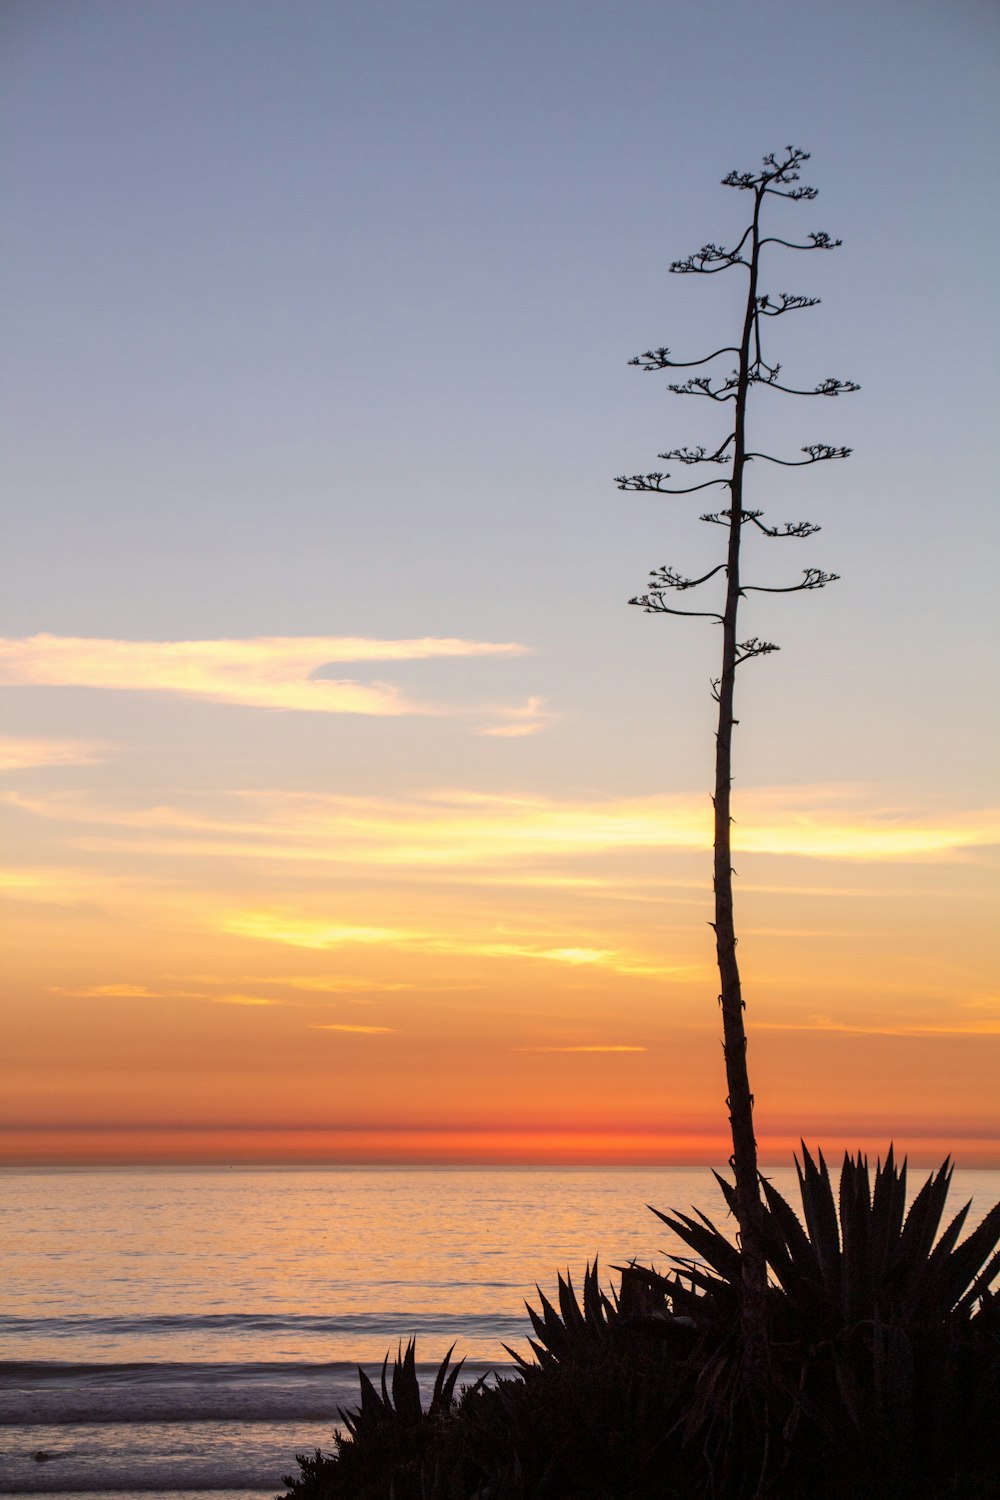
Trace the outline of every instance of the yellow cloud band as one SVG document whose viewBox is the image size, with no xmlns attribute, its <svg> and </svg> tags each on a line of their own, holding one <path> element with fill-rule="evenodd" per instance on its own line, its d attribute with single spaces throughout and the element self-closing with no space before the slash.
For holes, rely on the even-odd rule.
<svg viewBox="0 0 1000 1500">
<path fill-rule="evenodd" d="M 9 685 L 62 686 L 172 693 L 226 703 L 289 710 L 393 716 L 435 712 L 433 707 L 406 699 L 392 683 L 318 677 L 312 674 L 329 665 L 447 658 L 524 655 L 529 648 L 516 643 L 491 643 L 452 638 L 381 640 L 358 637 L 291 637 L 174 641 L 134 641 L 88 638 L 65 638 L 44 634 L 26 639 L 0 639 L 0 681 Z"/>
</svg>

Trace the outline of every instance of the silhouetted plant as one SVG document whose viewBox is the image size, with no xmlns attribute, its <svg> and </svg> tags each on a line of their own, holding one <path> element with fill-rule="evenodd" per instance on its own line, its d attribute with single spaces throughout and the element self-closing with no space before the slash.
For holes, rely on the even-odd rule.
<svg viewBox="0 0 1000 1500">
<path fill-rule="evenodd" d="M 412 1341 L 376 1382 L 362 1373 L 360 1405 L 340 1414 L 348 1433 L 336 1435 L 337 1453 L 303 1458 L 286 1500 L 745 1500 L 758 1495 L 775 1500 L 983 1500 L 997 1496 L 1000 1467 L 1000 1304 L 988 1288 L 1000 1269 L 1000 1204 L 961 1242 L 968 1205 L 941 1230 L 951 1171 L 948 1163 L 929 1177 L 906 1210 L 906 1167 L 890 1154 L 872 1178 L 864 1157 L 846 1158 L 836 1194 L 821 1154 L 817 1163 L 805 1148 L 798 1174 L 803 1217 L 764 1179 L 761 1231 L 770 1275 L 766 1299 L 769 1341 L 765 1424 L 743 1376 L 742 1253 L 705 1213 L 656 1212 L 693 1253 L 674 1257 L 668 1275 L 633 1264 L 623 1267 L 620 1293 L 601 1289 L 597 1264 L 586 1266 L 581 1292 L 561 1274 L 552 1300 L 539 1290 L 540 1311 L 530 1307 L 530 1357 L 509 1349 L 519 1374 L 457 1391 L 459 1367 L 444 1358 L 428 1408 L 422 1406 Z M 720 1177 L 724 1199 L 732 1205 L 735 1189 Z"/>
<path fill-rule="evenodd" d="M 363 1500 L 426 1500 L 425 1460 L 430 1437 L 454 1407 L 456 1386 L 464 1361 L 452 1363 L 453 1346 L 447 1351 L 436 1373 L 430 1404 L 424 1411 L 416 1366 L 415 1341 L 410 1339 L 404 1351 L 400 1345 L 389 1380 L 387 1354 L 378 1388 L 359 1365 L 360 1406 L 338 1412 L 348 1435 L 335 1431 L 335 1454 L 296 1455 L 300 1476 L 283 1476 L 289 1496 L 301 1500 L 340 1499 Z"/>
<path fill-rule="evenodd" d="M 388 1424 L 417 1425 L 424 1415 L 415 1357 L 415 1340 L 410 1339 L 404 1352 L 401 1346 L 394 1361 L 391 1380 L 391 1395 L 387 1381 L 388 1354 L 383 1362 L 379 1390 L 359 1365 L 358 1370 L 361 1391 L 361 1406 L 353 1410 L 339 1409 L 339 1414 L 351 1438 L 357 1440 Z M 452 1364 L 453 1344 L 446 1353 L 437 1371 L 427 1416 L 433 1417 L 451 1409 L 456 1385 L 465 1359 Z"/>
<path fill-rule="evenodd" d="M 783 383 L 780 364 L 764 358 L 764 321 L 817 305 L 818 298 L 760 291 L 759 282 L 762 254 L 768 246 L 807 251 L 828 251 L 842 243 L 825 232 L 811 232 L 802 243 L 762 233 L 761 217 L 769 197 L 805 201 L 816 198 L 816 189 L 800 184 L 800 168 L 809 154 L 789 146 L 783 154 L 769 154 L 758 172 L 730 172 L 723 185 L 753 194 L 752 220 L 732 250 L 711 242 L 669 268 L 675 274 L 711 275 L 741 267 L 748 275 L 740 341 L 695 359 L 676 359 L 666 346 L 647 351 L 630 362 L 648 372 L 717 366 L 720 359 L 734 357 L 736 366 L 727 374 L 698 374 L 667 388 L 677 395 L 703 397 L 720 406 L 732 403 L 732 426 L 715 448 L 678 447 L 658 455 L 666 462 L 722 468 L 726 472 L 680 489 L 666 486 L 671 474 L 659 471 L 618 477 L 619 489 L 659 494 L 688 495 L 720 484 L 730 492 L 726 509 L 703 514 L 701 520 L 728 530 L 726 559 L 699 577 L 690 577 L 667 564 L 651 571 L 648 592 L 629 601 L 649 612 L 711 619 L 723 625 L 721 675 L 711 685 L 718 705 L 714 799 L 714 915 L 735 1183 L 734 1207 L 742 1243 L 741 1268 L 748 1376 L 760 1385 L 767 1354 L 764 1305 L 766 1276 L 760 1227 L 761 1202 L 740 973 L 737 961 L 733 905 L 731 837 L 732 738 L 736 671 L 745 662 L 778 650 L 774 643 L 755 637 L 739 640 L 738 605 L 747 592 L 786 593 L 817 590 L 837 577 L 814 567 L 805 568 L 801 582 L 778 588 L 743 582 L 740 557 L 745 526 L 768 539 L 809 537 L 819 528 L 809 521 L 766 525 L 761 511 L 743 503 L 746 465 L 760 460 L 787 466 L 808 466 L 848 456 L 850 449 L 814 442 L 802 448 L 803 458 L 781 458 L 748 448 L 747 413 L 750 392 L 758 387 L 789 394 L 833 397 L 859 389 L 853 382 L 830 377 L 804 388 Z M 672 601 L 675 594 L 702 587 L 717 577 L 725 580 L 724 601 L 718 609 L 679 609 Z"/>
<path fill-rule="evenodd" d="M 744 1470 L 754 1457 L 766 1468 L 761 1493 L 872 1496 L 960 1494 L 958 1475 L 978 1495 L 977 1465 L 984 1485 L 1000 1454 L 995 1425 L 1000 1405 L 1000 1308 L 990 1286 L 1000 1272 L 1000 1203 L 959 1243 L 970 1207 L 968 1203 L 940 1230 L 953 1170 L 946 1159 L 906 1208 L 907 1163 L 897 1166 L 892 1148 L 872 1179 L 866 1158 L 845 1156 L 836 1196 L 821 1152 L 817 1164 L 804 1146 L 798 1177 L 803 1219 L 764 1177 L 760 1235 L 771 1276 L 766 1297 L 769 1349 L 769 1446 L 755 1441 L 753 1411 L 746 1406 L 740 1372 L 740 1311 L 743 1294 L 741 1252 L 707 1215 L 654 1211 L 694 1253 L 694 1257 L 671 1257 L 684 1279 L 632 1267 L 651 1292 L 669 1299 L 674 1312 L 687 1311 L 706 1336 L 697 1348 L 698 1368 L 684 1430 L 710 1454 L 724 1494 L 740 1493 L 732 1466 Z M 716 1174 L 728 1206 L 735 1203 L 735 1188 Z"/>
</svg>

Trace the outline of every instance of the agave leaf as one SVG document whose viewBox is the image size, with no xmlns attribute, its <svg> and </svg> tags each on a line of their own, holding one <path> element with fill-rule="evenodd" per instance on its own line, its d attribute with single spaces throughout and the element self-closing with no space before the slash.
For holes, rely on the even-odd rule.
<svg viewBox="0 0 1000 1500">
<path fill-rule="evenodd" d="M 568 1270 L 565 1279 L 560 1273 L 557 1280 L 559 1305 L 563 1323 L 568 1331 L 577 1331 L 585 1325 L 585 1317 L 579 1306 Z"/>
<path fill-rule="evenodd" d="M 760 1181 L 764 1202 L 761 1226 L 766 1258 L 780 1285 L 785 1288 L 801 1275 L 805 1263 L 815 1260 L 811 1246 L 794 1212 L 776 1189 L 762 1177 Z"/>
<path fill-rule="evenodd" d="M 549 1348 L 543 1344 L 539 1344 L 529 1338 L 528 1343 L 536 1358 L 537 1362 L 540 1366 L 549 1365 L 556 1362 L 556 1357 Z"/>
<path fill-rule="evenodd" d="M 766 1178 L 761 1177 L 760 1181 L 767 1211 L 767 1219 L 771 1221 L 766 1230 L 769 1246 L 773 1235 L 775 1241 L 779 1238 L 784 1247 L 784 1254 L 781 1258 L 775 1253 L 769 1253 L 768 1257 L 781 1285 L 788 1291 L 795 1279 L 805 1276 L 820 1282 L 820 1268 L 814 1247 L 791 1206 Z"/>
<path fill-rule="evenodd" d="M 956 1305 L 956 1310 L 964 1314 L 970 1312 L 976 1303 L 981 1300 L 984 1306 L 991 1305 L 996 1299 L 989 1289 L 991 1283 L 1000 1272 L 1000 1248 L 992 1256 L 972 1285 Z"/>
<path fill-rule="evenodd" d="M 535 1368 L 531 1361 L 527 1359 L 510 1346 L 504 1343 L 502 1346 L 519 1368 L 523 1371 L 529 1371 Z M 537 1352 L 537 1347 L 533 1342 L 529 1340 L 529 1346 Z"/>
<path fill-rule="evenodd" d="M 802 1141 L 803 1163 L 800 1167 L 797 1157 L 795 1162 L 806 1224 L 817 1258 L 830 1301 L 836 1306 L 840 1301 L 840 1243 L 836 1208 L 828 1171 L 822 1152 L 819 1152 L 819 1167 L 814 1162 Z"/>
<path fill-rule="evenodd" d="M 598 1261 L 596 1257 L 593 1264 L 586 1267 L 584 1284 L 583 1311 L 587 1325 L 593 1330 L 602 1332 L 606 1331 L 617 1310 L 615 1306 L 600 1287 Z"/>
<path fill-rule="evenodd" d="M 392 1404 L 398 1419 L 408 1423 L 418 1423 L 422 1415 L 421 1397 L 415 1362 L 415 1340 L 411 1338 L 408 1342 L 404 1353 L 400 1345 L 394 1364 L 392 1375 Z"/>
<path fill-rule="evenodd" d="M 658 1272 L 653 1268 L 640 1265 L 633 1260 L 626 1266 L 613 1265 L 610 1269 L 624 1276 L 628 1274 L 644 1281 L 650 1290 L 661 1292 L 666 1296 L 670 1295 L 676 1283 L 676 1273 L 666 1274 Z"/>
<path fill-rule="evenodd" d="M 896 1253 L 905 1211 L 907 1164 L 905 1158 L 900 1169 L 895 1168 L 894 1147 L 890 1144 L 884 1167 L 878 1162 L 872 1198 L 872 1219 L 871 1232 L 873 1281 L 876 1286 L 882 1285 L 888 1269 Z"/>
<path fill-rule="evenodd" d="M 683 1269 L 693 1288 L 696 1287 L 716 1301 L 725 1299 L 727 1293 L 733 1294 L 729 1301 L 739 1297 L 741 1283 L 721 1277 L 700 1262 L 682 1258 L 675 1257 L 676 1264 Z"/>
<path fill-rule="evenodd" d="M 379 1394 L 367 1373 L 358 1365 L 358 1372 L 361 1403 L 359 1407 L 352 1409 L 338 1408 L 338 1412 L 352 1438 L 356 1438 L 362 1430 L 374 1428 L 386 1421 L 392 1410 L 385 1388 L 385 1375 L 388 1359 L 388 1354 L 382 1368 L 382 1379 L 383 1397 Z"/>
<path fill-rule="evenodd" d="M 870 1229 L 872 1216 L 870 1182 L 867 1161 L 860 1153 L 855 1161 L 846 1153 L 841 1172 L 839 1197 L 842 1244 L 841 1265 L 841 1292 L 844 1315 L 848 1323 L 854 1323 L 871 1314 L 873 1299 Z"/>
<path fill-rule="evenodd" d="M 929 1258 L 929 1264 L 933 1266 L 939 1265 L 949 1259 L 970 1211 L 972 1200 L 961 1207 L 939 1238 L 933 1249 Z"/>
<path fill-rule="evenodd" d="M 950 1165 L 950 1158 L 946 1158 L 940 1169 L 928 1177 L 911 1205 L 902 1228 L 899 1244 L 900 1260 L 907 1278 L 928 1258 L 937 1235 L 950 1184 L 953 1169 Z"/>
<path fill-rule="evenodd" d="M 735 1186 L 713 1169 L 713 1174 L 723 1194 L 730 1212 L 735 1215 L 736 1209 L 736 1193 Z"/>
<path fill-rule="evenodd" d="M 436 1414 L 440 1411 L 447 1411 L 453 1403 L 455 1388 L 462 1368 L 465 1362 L 464 1358 L 452 1365 L 452 1356 L 455 1346 L 454 1342 L 442 1360 L 435 1378 L 430 1407 L 430 1412 Z"/>
<path fill-rule="evenodd" d="M 538 1314 L 530 1304 L 525 1304 L 533 1328 L 536 1335 L 544 1344 L 548 1344 L 550 1337 L 556 1336 L 556 1329 L 561 1327 L 560 1320 L 541 1290 L 537 1288 L 542 1305 L 542 1315 Z"/>
<path fill-rule="evenodd" d="M 971 1206 L 971 1199 L 957 1213 L 935 1244 L 919 1279 L 919 1289 L 914 1289 L 917 1299 L 928 1304 L 925 1316 L 941 1319 L 947 1317 L 968 1285 L 971 1276 L 964 1273 L 961 1262 L 956 1262 L 953 1251 Z"/>
<path fill-rule="evenodd" d="M 686 1215 L 678 1214 L 676 1218 L 658 1212 L 659 1217 L 667 1224 L 682 1241 L 693 1249 L 721 1276 L 735 1285 L 741 1284 L 742 1268 L 740 1252 L 716 1227 L 713 1223 L 702 1215 L 702 1225 Z"/>
<path fill-rule="evenodd" d="M 713 1299 L 702 1292 L 678 1283 L 671 1297 L 672 1309 L 675 1315 L 690 1317 L 698 1325 L 704 1324 L 708 1308 L 712 1305 Z"/>
<path fill-rule="evenodd" d="M 948 1266 L 949 1290 L 953 1306 L 963 1295 L 979 1274 L 989 1258 L 993 1257 L 991 1264 L 996 1265 L 996 1251 L 1000 1236 L 1000 1203 L 997 1203 L 988 1213 L 962 1244 L 953 1251 Z"/>
</svg>

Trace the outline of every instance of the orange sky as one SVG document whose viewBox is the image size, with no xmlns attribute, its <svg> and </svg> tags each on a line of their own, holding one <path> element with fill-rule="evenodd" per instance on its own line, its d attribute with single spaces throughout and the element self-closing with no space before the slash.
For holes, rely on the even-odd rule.
<svg viewBox="0 0 1000 1500">
<path fill-rule="evenodd" d="M 11 946 L 3 1055 L 2 1160 L 435 1160 L 682 1161 L 726 1158 L 722 1075 L 709 927 L 707 798 L 698 794 L 571 798 L 441 787 L 403 797 L 195 786 L 152 801 L 141 743 L 4 740 L 13 859 L 3 877 Z M 750 788 L 739 794 L 738 898 L 762 1151 L 784 1160 L 799 1135 L 830 1145 L 883 1147 L 892 1136 L 918 1158 L 955 1150 L 966 1164 L 999 1162 L 995 1109 L 1000 1007 L 990 987 L 992 888 L 983 852 L 997 836 L 997 814 L 925 807 L 867 785 Z M 313 721 L 293 714 L 280 721 L 293 740 Z"/>
</svg>

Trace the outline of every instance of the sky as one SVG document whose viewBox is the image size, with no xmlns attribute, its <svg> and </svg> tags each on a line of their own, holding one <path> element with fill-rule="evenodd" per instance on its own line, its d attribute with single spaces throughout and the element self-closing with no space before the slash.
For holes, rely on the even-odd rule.
<svg viewBox="0 0 1000 1500">
<path fill-rule="evenodd" d="M 743 274 L 671 277 L 669 262 L 743 232 L 747 199 L 719 181 L 789 143 L 805 148 L 818 202 L 773 204 L 775 234 L 828 231 L 845 242 L 833 255 L 770 250 L 765 285 L 821 297 L 821 306 L 773 325 L 774 351 L 796 384 L 851 378 L 862 390 L 833 402 L 756 392 L 749 418 L 754 447 L 791 456 L 813 441 L 851 447 L 849 463 L 750 472 L 748 498 L 776 522 L 805 517 L 823 526 L 809 541 L 747 543 L 746 575 L 776 586 L 817 565 L 841 577 L 821 594 L 748 596 L 744 625 L 783 648 L 740 673 L 734 786 L 736 901 L 759 1139 L 765 1160 L 786 1161 L 798 1140 L 1000 1166 L 1000 1000 L 991 930 L 997 903 L 995 354 L 1000 13 L 985 0 L 702 0 L 269 0 L 4 0 L 0 12 L 3 573 L 0 761 L 6 990 L 0 1036 L 2 1162 L 724 1162 L 729 1155 L 710 913 L 714 626 L 629 609 L 652 566 L 713 567 L 721 533 L 698 522 L 702 502 L 618 492 L 613 476 L 663 467 L 659 452 L 724 436 L 718 414 L 627 362 L 659 344 L 691 359 L 733 340 Z"/>
</svg>

